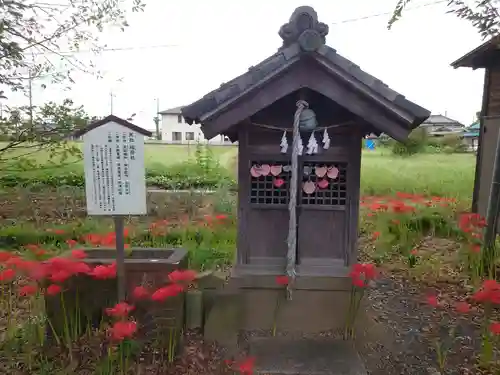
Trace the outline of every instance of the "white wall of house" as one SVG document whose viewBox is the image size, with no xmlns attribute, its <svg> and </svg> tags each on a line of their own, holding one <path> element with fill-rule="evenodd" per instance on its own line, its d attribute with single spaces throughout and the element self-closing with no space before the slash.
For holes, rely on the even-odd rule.
<svg viewBox="0 0 500 375">
<path fill-rule="evenodd" d="M 194 124 L 190 125 L 185 122 L 181 114 L 169 114 L 161 114 L 161 121 L 162 141 L 168 143 L 175 143 L 186 144 L 199 142 L 213 144 L 231 144 L 228 140 L 224 141 L 224 136 L 220 135 L 208 140 L 205 137 L 198 124 Z"/>
</svg>

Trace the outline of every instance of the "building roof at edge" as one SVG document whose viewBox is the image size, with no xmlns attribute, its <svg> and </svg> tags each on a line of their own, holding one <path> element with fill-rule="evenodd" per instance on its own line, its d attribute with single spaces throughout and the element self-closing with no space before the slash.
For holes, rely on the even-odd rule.
<svg viewBox="0 0 500 375">
<path fill-rule="evenodd" d="M 160 115 L 166 114 L 170 114 L 177 115 L 181 114 L 181 112 L 182 106 L 177 106 L 179 107 L 176 107 L 165 110 L 159 112 Z"/>
</svg>

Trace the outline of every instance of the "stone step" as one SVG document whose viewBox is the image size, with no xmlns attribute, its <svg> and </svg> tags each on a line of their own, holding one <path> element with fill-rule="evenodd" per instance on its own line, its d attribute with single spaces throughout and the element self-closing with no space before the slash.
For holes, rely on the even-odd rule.
<svg viewBox="0 0 500 375">
<path fill-rule="evenodd" d="M 254 374 L 279 375 L 368 375 L 360 357 L 354 347 L 352 342 L 326 338 L 301 338 L 275 337 L 260 337 L 249 339 L 249 355 L 256 358 Z"/>
</svg>

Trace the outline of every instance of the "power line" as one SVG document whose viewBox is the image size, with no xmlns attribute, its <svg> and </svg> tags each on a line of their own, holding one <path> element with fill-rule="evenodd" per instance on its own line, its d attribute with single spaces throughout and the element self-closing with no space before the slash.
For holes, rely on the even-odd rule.
<svg viewBox="0 0 500 375">
<path fill-rule="evenodd" d="M 36 52 L 32 54 L 37 55 L 48 55 L 52 54 L 65 55 L 69 55 L 71 56 L 79 53 L 100 52 L 108 52 L 123 51 L 134 50 L 149 49 L 164 48 L 181 47 L 177 44 L 165 44 L 163 45 L 141 46 L 118 47 L 116 48 L 101 48 L 91 49 L 72 51 L 52 52 L 48 51 L 42 52 Z"/>
<path fill-rule="evenodd" d="M 161 45 L 141 46 L 132 46 L 112 48 L 102 48 L 90 49 L 74 51 L 52 52 L 48 51 L 40 52 L 35 52 L 34 55 L 46 55 L 55 54 L 71 56 L 81 53 L 98 52 L 110 52 L 127 51 L 151 49 L 170 48 L 180 47 L 183 45 L 175 44 L 165 44 Z M 337 25 L 341 24 L 361 21 L 382 16 L 390 15 L 394 12 L 390 11 L 385 12 L 377 13 L 355 18 L 348 19 L 337 21 L 330 24 Z M 405 11 L 410 11 L 426 7 L 448 2 L 448 0 L 438 0 L 431 2 L 422 4 L 411 7 L 406 8 Z"/>
<path fill-rule="evenodd" d="M 342 21 L 333 22 L 332 25 L 337 25 L 347 23 L 360 21 L 369 19 L 382 16 L 392 15 L 394 11 L 388 11 L 386 12 L 378 13 L 356 18 L 341 20 Z M 448 0 L 438 0 L 432 2 L 406 8 L 405 11 L 410 11 L 426 7 L 448 2 Z"/>
</svg>

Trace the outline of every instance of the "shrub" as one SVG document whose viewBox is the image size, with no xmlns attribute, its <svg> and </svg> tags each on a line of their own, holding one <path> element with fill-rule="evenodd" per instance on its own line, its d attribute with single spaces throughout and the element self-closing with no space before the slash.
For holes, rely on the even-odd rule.
<svg viewBox="0 0 500 375">
<path fill-rule="evenodd" d="M 392 146 L 392 150 L 393 154 L 401 156 L 408 156 L 423 152 L 428 142 L 427 137 L 428 139 L 426 130 L 421 128 L 417 128 L 411 133 L 406 142 L 403 143 L 395 141 Z"/>
<path fill-rule="evenodd" d="M 440 141 L 440 142 L 442 146 L 443 152 L 450 153 L 459 153 L 464 152 L 467 150 L 467 146 L 463 141 L 463 140 L 460 136 L 456 135 L 447 135 L 443 137 L 442 137 Z"/>
<path fill-rule="evenodd" d="M 235 182 L 228 170 L 217 163 L 213 163 L 209 166 L 205 164 L 195 161 L 189 160 L 184 162 L 166 166 L 159 164 L 154 164 L 146 169 L 146 181 L 147 185 L 170 190 L 187 189 L 213 189 L 223 184 L 234 187 Z M 53 187 L 69 186 L 83 188 L 85 185 L 84 175 L 82 170 L 63 168 L 47 170 L 43 173 L 13 172 L 0 175 L 0 187 L 21 187 L 38 188 L 46 186 Z"/>
</svg>

